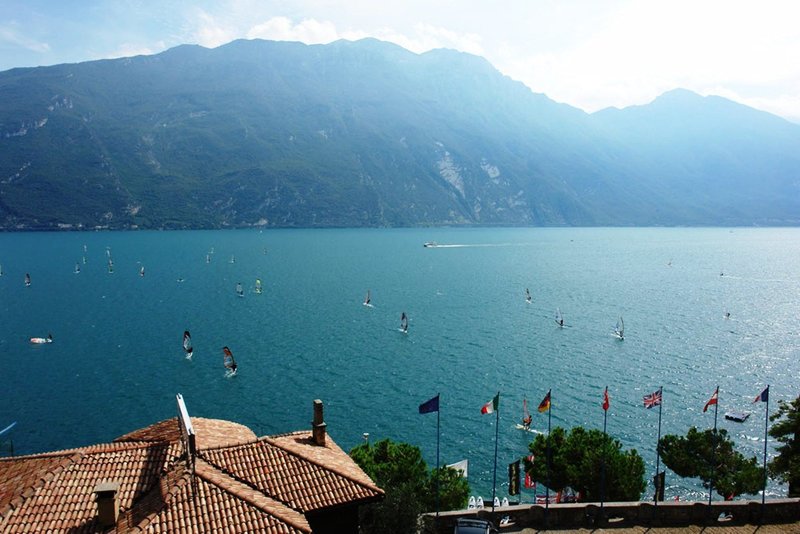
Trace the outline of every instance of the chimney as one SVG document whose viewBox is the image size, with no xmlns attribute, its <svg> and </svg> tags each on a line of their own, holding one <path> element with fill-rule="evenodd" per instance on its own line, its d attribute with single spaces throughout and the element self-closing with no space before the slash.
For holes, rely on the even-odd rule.
<svg viewBox="0 0 800 534">
<path fill-rule="evenodd" d="M 120 486 L 119 482 L 105 482 L 96 484 L 94 491 L 96 498 L 98 523 L 101 528 L 107 528 L 115 526 L 119 515 L 119 508 L 116 497 Z"/>
<path fill-rule="evenodd" d="M 326 424 L 323 419 L 323 404 L 321 400 L 314 400 L 314 417 L 312 425 L 312 434 L 314 443 L 319 446 L 325 446 L 326 442 Z"/>
</svg>

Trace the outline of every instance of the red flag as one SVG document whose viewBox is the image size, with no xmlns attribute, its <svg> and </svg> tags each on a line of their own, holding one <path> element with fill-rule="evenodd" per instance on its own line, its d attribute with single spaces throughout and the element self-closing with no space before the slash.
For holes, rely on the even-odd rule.
<svg viewBox="0 0 800 534">
<path fill-rule="evenodd" d="M 526 469 L 524 482 L 525 488 L 529 489 L 531 488 L 536 489 L 536 482 L 532 478 L 529 472 Z M 532 454 L 527 457 L 527 458 L 532 467 L 534 461 L 534 455 Z"/>
<path fill-rule="evenodd" d="M 610 405 L 610 401 L 608 393 L 607 386 L 606 387 L 603 396 L 603 402 L 602 406 L 604 411 L 607 411 Z"/>
<path fill-rule="evenodd" d="M 707 402 L 704 407 L 703 410 L 704 414 L 707 411 L 708 407 L 712 405 L 716 405 L 718 402 L 718 388 L 719 390 L 718 386 L 715 390 L 715 391 L 711 397 Z"/>
</svg>

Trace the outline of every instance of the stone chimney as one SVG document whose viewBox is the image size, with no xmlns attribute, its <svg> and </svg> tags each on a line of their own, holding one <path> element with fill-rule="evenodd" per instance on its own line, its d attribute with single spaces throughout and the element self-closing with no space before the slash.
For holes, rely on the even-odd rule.
<svg viewBox="0 0 800 534">
<path fill-rule="evenodd" d="M 119 515 L 119 506 L 117 500 L 117 495 L 120 485 L 118 482 L 104 482 L 96 484 L 94 491 L 96 497 L 98 525 L 102 528 L 109 528 L 115 526 Z"/>
<path fill-rule="evenodd" d="M 318 399 L 313 401 L 314 409 L 314 416 L 312 426 L 312 434 L 314 443 L 319 446 L 326 446 L 326 424 L 323 418 L 323 402 Z"/>
</svg>

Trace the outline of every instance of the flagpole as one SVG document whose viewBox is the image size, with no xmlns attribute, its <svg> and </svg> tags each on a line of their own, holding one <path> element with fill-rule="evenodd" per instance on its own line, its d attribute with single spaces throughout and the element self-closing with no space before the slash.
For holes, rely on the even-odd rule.
<svg viewBox="0 0 800 534">
<path fill-rule="evenodd" d="M 712 449 L 711 453 L 712 463 L 712 477 L 709 486 L 709 498 L 708 502 L 709 506 L 709 515 L 711 512 L 711 505 L 714 482 L 716 474 L 716 461 L 715 457 L 716 447 L 717 421 L 719 401 L 718 400 L 718 392 L 719 386 L 715 389 L 716 402 L 714 403 L 715 409 L 714 430 L 712 436 Z"/>
<path fill-rule="evenodd" d="M 498 448 L 499 426 L 499 391 L 496 397 L 498 400 L 496 412 L 496 429 L 495 446 L 494 465 L 493 484 L 492 513 L 495 509 L 496 487 L 496 480 L 497 464 Z"/>
<path fill-rule="evenodd" d="M 763 520 L 764 515 L 765 499 L 767 480 L 767 449 L 768 427 L 768 422 L 769 390 L 769 386 L 768 384 L 766 390 L 765 411 L 765 421 L 764 444 L 763 462 L 764 468 L 764 472 L 762 494 L 761 519 Z"/>
<path fill-rule="evenodd" d="M 605 492 L 605 467 L 607 443 L 607 409 L 604 404 L 604 420 L 603 431 L 604 436 L 601 469 L 601 491 L 600 512 L 600 516 L 602 519 L 604 506 Z M 607 396 L 607 387 L 606 385 L 604 397 L 604 403 Z"/>
<path fill-rule="evenodd" d="M 438 519 L 439 515 L 440 501 L 440 472 L 439 468 L 440 462 L 440 409 L 437 409 L 437 443 L 436 466 L 436 518 Z M 437 393 L 437 397 L 439 397 L 441 393 Z"/>
<path fill-rule="evenodd" d="M 654 497 L 654 505 L 657 509 L 658 495 L 660 488 L 659 470 L 660 464 L 660 455 L 659 448 L 661 429 L 662 414 L 663 396 L 663 385 L 659 389 L 661 401 L 659 404 L 659 411 L 656 453 L 657 451 L 656 478 L 656 491 Z M 655 516 L 655 509 L 654 514 Z"/>
<path fill-rule="evenodd" d="M 548 408 L 548 432 L 546 446 L 546 468 L 546 479 L 547 477 L 546 486 L 546 508 L 545 513 L 546 515 L 549 508 L 549 495 L 550 477 L 551 455 L 550 444 L 552 404 L 551 391 L 549 389 L 548 394 L 549 405 Z"/>
</svg>

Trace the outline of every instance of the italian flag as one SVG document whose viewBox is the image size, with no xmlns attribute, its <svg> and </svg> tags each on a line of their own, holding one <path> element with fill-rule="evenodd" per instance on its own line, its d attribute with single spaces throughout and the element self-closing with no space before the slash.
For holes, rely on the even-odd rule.
<svg viewBox="0 0 800 534">
<path fill-rule="evenodd" d="M 490 414 L 498 410 L 499 404 L 499 392 L 493 399 L 482 406 L 481 411 L 482 414 Z"/>
</svg>

